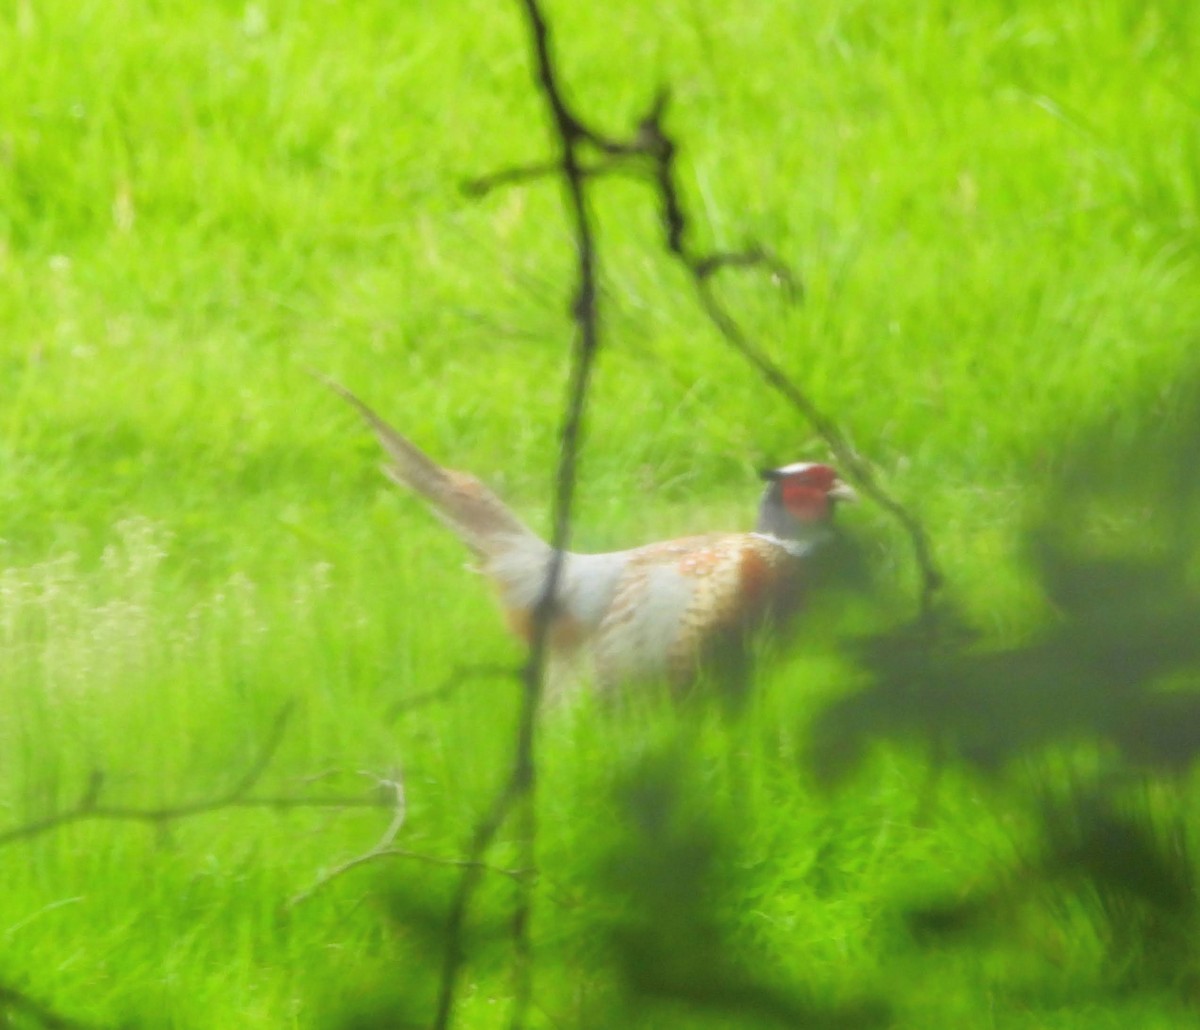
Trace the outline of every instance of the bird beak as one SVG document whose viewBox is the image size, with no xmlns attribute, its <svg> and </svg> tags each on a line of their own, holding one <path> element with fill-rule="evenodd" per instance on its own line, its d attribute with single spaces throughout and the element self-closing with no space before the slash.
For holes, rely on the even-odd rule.
<svg viewBox="0 0 1200 1030">
<path fill-rule="evenodd" d="M 848 484 L 838 478 L 828 492 L 828 496 L 837 500 L 855 503 L 859 500 L 857 492 Z"/>
<path fill-rule="evenodd" d="M 762 480 L 769 482 L 777 481 L 780 477 L 778 470 L 769 468 L 760 470 L 759 475 Z"/>
</svg>

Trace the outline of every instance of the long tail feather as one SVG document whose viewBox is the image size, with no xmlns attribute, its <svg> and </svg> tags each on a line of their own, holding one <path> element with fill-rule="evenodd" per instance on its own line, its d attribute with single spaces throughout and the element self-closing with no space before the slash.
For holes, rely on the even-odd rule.
<svg viewBox="0 0 1200 1030">
<path fill-rule="evenodd" d="M 321 377 L 326 384 L 356 408 L 373 430 L 389 459 L 383 470 L 393 481 L 414 491 L 426 499 L 437 515 L 481 557 L 495 558 L 517 545 L 544 545 L 536 535 L 497 497 L 473 476 L 441 467 L 422 451 L 399 433 L 351 391 L 335 381 Z"/>
</svg>

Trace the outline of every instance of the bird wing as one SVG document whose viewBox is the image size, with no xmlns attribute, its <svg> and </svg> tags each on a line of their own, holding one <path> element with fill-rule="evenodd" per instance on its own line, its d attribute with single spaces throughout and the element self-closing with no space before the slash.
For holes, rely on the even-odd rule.
<svg viewBox="0 0 1200 1030">
<path fill-rule="evenodd" d="M 638 679 L 668 679 L 677 684 L 687 682 L 706 659 L 729 657 L 717 652 L 743 649 L 747 632 L 773 613 L 781 614 L 795 605 L 799 559 L 775 541 L 751 533 L 732 533 L 692 537 L 647 546 L 628 553 L 625 566 L 595 640 L 596 672 L 602 686 Z"/>
</svg>

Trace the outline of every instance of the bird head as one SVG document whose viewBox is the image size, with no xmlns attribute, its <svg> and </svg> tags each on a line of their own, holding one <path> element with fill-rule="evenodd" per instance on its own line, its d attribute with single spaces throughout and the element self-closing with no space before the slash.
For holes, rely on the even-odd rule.
<svg viewBox="0 0 1200 1030">
<path fill-rule="evenodd" d="M 760 473 L 767 484 L 760 506 L 757 531 L 784 539 L 797 540 L 810 539 L 831 521 L 837 502 L 858 500 L 855 491 L 840 479 L 832 467 L 819 463 L 796 463 L 778 468 L 766 470 Z"/>
</svg>

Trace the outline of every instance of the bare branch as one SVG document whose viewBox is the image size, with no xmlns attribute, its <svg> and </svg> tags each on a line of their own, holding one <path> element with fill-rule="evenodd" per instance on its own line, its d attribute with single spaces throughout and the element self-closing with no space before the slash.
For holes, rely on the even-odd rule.
<svg viewBox="0 0 1200 1030">
<path fill-rule="evenodd" d="M 290 908 L 305 902 L 336 878 L 356 868 L 379 861 L 395 858 L 415 860 L 422 863 L 463 869 L 471 868 L 483 873 L 490 873 L 508 877 L 522 883 L 535 875 L 532 870 L 509 869 L 484 863 L 433 855 L 400 848 L 382 848 L 370 850 L 343 863 L 320 878 L 309 888 L 292 897 L 286 905 Z"/>
<path fill-rule="evenodd" d="M 232 801 L 244 797 L 260 779 L 273 759 L 283 739 L 287 725 L 295 709 L 294 701 L 289 700 L 280 709 L 272 723 L 265 742 L 257 758 L 245 771 L 242 776 L 229 791 L 227 799 Z"/>
<path fill-rule="evenodd" d="M 464 860 L 441 857 L 392 846 L 404 824 L 407 813 L 407 800 L 402 776 L 398 772 L 390 779 L 381 780 L 379 786 L 391 791 L 394 798 L 393 819 L 378 842 L 365 852 L 346 861 L 319 877 L 313 885 L 289 899 L 287 907 L 293 907 L 309 899 L 325 886 L 349 871 L 379 860 L 393 858 L 406 858 L 430 864 L 465 868 L 478 867 L 479 872 L 491 872 L 522 881 L 530 873 L 492 866 L 479 862 L 471 863 Z"/>
<path fill-rule="evenodd" d="M 287 904 L 289 908 L 309 898 L 318 890 L 347 871 L 374 859 L 389 851 L 407 816 L 407 798 L 401 773 L 398 771 L 392 778 L 379 781 L 379 786 L 392 792 L 394 798 L 393 818 L 378 842 L 366 852 L 341 864 L 322 876 L 308 889 L 292 897 Z"/>
<path fill-rule="evenodd" d="M 561 162 L 549 161 L 499 171 L 491 174 L 463 181 L 460 185 L 463 194 L 472 197 L 482 197 L 497 189 L 532 181 L 553 177 L 561 172 Z M 631 167 L 627 161 L 619 157 L 611 157 L 580 168 L 580 175 L 587 179 L 595 179 L 610 175 L 628 175 L 644 179 L 645 173 Z"/>
<path fill-rule="evenodd" d="M 842 468 L 861 490 L 897 520 L 909 537 L 921 578 L 919 616 L 922 623 L 932 625 L 936 596 L 942 585 L 943 577 L 932 553 L 924 527 L 916 516 L 888 493 L 880 484 L 872 466 L 849 442 L 838 425 L 819 408 L 806 393 L 800 390 L 770 358 L 746 336 L 739 325 L 717 298 L 707 277 L 696 274 L 694 282 L 701 305 L 728 344 L 756 369 L 762 378 L 802 413 L 830 448 Z"/>
<path fill-rule="evenodd" d="M 680 200 L 675 165 L 678 147 L 662 128 L 661 119 L 666 106 L 661 96 L 638 130 L 657 157 L 656 183 L 661 206 L 666 248 L 688 269 L 703 309 L 725 340 L 736 351 L 813 426 L 832 451 L 845 473 L 872 499 L 897 519 L 910 539 L 921 578 L 920 615 L 922 623 L 932 623 L 936 595 L 942 584 L 942 576 L 931 551 L 926 534 L 919 520 L 882 487 L 870 464 L 853 448 L 839 426 L 767 356 L 747 335 L 713 292 L 711 281 L 714 272 L 729 265 L 762 265 L 778 276 L 781 263 L 759 248 L 740 254 L 702 254 L 688 244 L 688 218 Z"/>
<path fill-rule="evenodd" d="M 541 74 L 540 81 L 554 111 L 563 142 L 584 142 L 612 160 L 604 166 L 606 174 L 614 171 L 613 164 L 634 161 L 639 175 L 647 175 L 655 185 L 665 248 L 688 271 L 701 306 L 727 344 L 744 358 L 768 385 L 786 399 L 821 436 L 848 477 L 900 524 L 910 541 L 920 578 L 919 619 L 927 628 L 933 626 L 936 598 L 944 580 L 921 521 L 882 486 L 871 464 L 852 446 L 837 424 L 745 332 L 713 291 L 712 279 L 722 268 L 763 268 L 783 284 L 794 298 L 802 297 L 802 285 L 780 259 L 758 245 L 741 251 L 704 253 L 693 247 L 689 241 L 690 221 L 677 184 L 677 144 L 662 127 L 670 93 L 661 88 L 631 140 L 615 140 L 591 128 L 565 106 L 560 92 L 552 92 L 554 75 Z M 550 172 L 550 162 L 493 174 L 482 181 L 493 186 L 530 179 Z M 539 14 L 534 25 L 542 25 L 538 58 L 547 56 L 544 24 Z M 523 0 L 527 8 L 537 4 Z"/>
<path fill-rule="evenodd" d="M 520 670 L 506 665 L 494 664 L 457 665 L 443 680 L 439 685 L 428 690 L 398 701 L 388 709 L 387 716 L 393 719 L 402 714 L 441 701 L 455 693 L 460 687 L 471 681 L 491 678 L 500 679 L 520 676 Z"/>
<path fill-rule="evenodd" d="M 464 191 L 477 196 L 496 188 L 558 175 L 564 190 L 577 248 L 577 284 L 572 311 L 576 329 L 557 468 L 551 555 L 543 588 L 535 608 L 530 650 L 521 675 L 523 691 L 513 763 L 508 777 L 474 830 L 462 863 L 463 873 L 451 902 L 434 1027 L 443 1030 L 450 1025 L 464 956 L 464 925 L 476 889 L 487 867 L 482 860 L 511 814 L 519 808 L 521 819 L 519 841 L 530 877 L 535 875 L 536 730 L 543 689 L 546 641 L 564 554 L 569 539 L 577 460 L 592 364 L 600 344 L 595 231 L 586 195 L 588 181 L 621 171 L 648 176 L 655 185 L 666 249 L 688 270 L 702 307 L 725 340 L 811 423 L 853 480 L 900 522 L 910 537 L 922 579 L 921 619 L 932 624 L 934 598 L 942 581 L 920 522 L 882 488 L 868 463 L 856 452 L 838 426 L 749 338 L 715 295 L 711 282 L 725 268 L 764 268 L 796 297 L 802 296 L 802 286 L 784 263 L 760 246 L 732 252 L 701 253 L 688 244 L 689 221 L 676 184 L 676 144 L 661 127 L 670 95 L 661 89 L 631 140 L 615 139 L 590 126 L 569 106 L 552 57 L 549 28 L 538 0 L 520 0 L 531 35 L 536 79 L 551 116 L 558 152 L 553 160 L 508 169 L 464 183 Z M 511 1026 L 521 1028 L 533 996 L 530 930 L 533 894 L 523 879 L 512 921 L 516 962 Z M 376 848 L 344 868 L 382 857 L 396 849 Z M 587 163 L 587 149 L 597 152 L 595 163 Z"/>
<path fill-rule="evenodd" d="M 765 268 L 773 278 L 787 290 L 789 299 L 798 300 L 803 298 L 804 290 L 803 285 L 784 262 L 761 247 L 754 247 L 740 252 L 721 252 L 712 254 L 697 260 L 694 270 L 696 278 L 705 281 L 727 268 Z"/>
<path fill-rule="evenodd" d="M 239 808 L 269 808 L 279 810 L 307 808 L 380 808 L 388 803 L 380 798 L 299 795 L 293 796 L 256 795 L 251 793 L 261 780 L 281 744 L 294 705 L 290 702 L 281 708 L 272 725 L 265 743 L 249 766 L 230 789 L 210 798 L 166 806 L 144 807 L 101 804 L 105 776 L 99 771 L 93 772 L 78 802 L 71 808 L 0 832 L 0 847 L 21 840 L 33 839 L 70 824 L 87 821 L 116 821 L 141 822 L 162 826 L 184 819 L 221 810 Z"/>
<path fill-rule="evenodd" d="M 568 106 L 551 55 L 548 25 L 536 0 L 521 0 L 531 34 L 537 80 L 550 111 L 559 149 L 557 160 L 577 247 L 577 285 L 571 310 L 576 328 L 555 484 L 551 553 L 546 576 L 535 610 L 529 654 L 522 673 L 523 691 L 512 770 L 484 819 L 477 826 L 468 849 L 464 871 L 452 901 L 434 1027 L 443 1030 L 450 1025 L 464 953 L 463 934 L 466 916 L 482 873 L 482 859 L 514 808 L 521 806 L 520 844 L 526 868 L 536 869 L 536 731 L 543 692 L 547 637 L 565 550 L 569 541 L 578 452 L 593 360 L 601 342 L 597 305 L 597 264 L 595 232 L 584 189 L 589 172 L 580 155 L 581 144 L 590 143 L 609 156 L 640 153 L 639 147 L 607 139 L 584 126 Z M 532 963 L 530 933 L 533 897 L 527 883 L 522 883 L 512 921 L 516 957 L 512 1027 L 522 1027 L 532 996 Z"/>
</svg>

